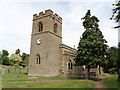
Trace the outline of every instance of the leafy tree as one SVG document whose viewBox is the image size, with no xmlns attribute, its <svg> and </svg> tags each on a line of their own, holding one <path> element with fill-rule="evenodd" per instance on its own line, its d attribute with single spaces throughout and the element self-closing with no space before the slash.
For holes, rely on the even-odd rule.
<svg viewBox="0 0 120 90">
<path fill-rule="evenodd" d="M 106 64 L 105 72 L 110 72 L 115 73 L 113 72 L 117 71 L 116 65 L 118 64 L 116 63 L 118 58 L 118 54 L 117 56 L 118 52 L 118 48 L 116 47 L 110 47 L 109 49 L 108 47 L 106 58 L 108 62 Z"/>
<path fill-rule="evenodd" d="M 22 54 L 22 59 L 23 61 L 29 58 L 29 54 L 23 53 Z"/>
<path fill-rule="evenodd" d="M 21 56 L 18 54 L 11 54 L 9 58 L 12 63 L 13 61 L 14 65 L 18 65 L 22 60 Z"/>
<path fill-rule="evenodd" d="M 6 56 L 5 55 L 2 59 L 2 64 L 5 65 L 10 65 L 10 61 L 8 57 Z"/>
<path fill-rule="evenodd" d="M 23 53 L 22 54 L 22 62 L 20 64 L 21 66 L 25 66 L 28 65 L 29 54 Z"/>
<path fill-rule="evenodd" d="M 15 54 L 19 54 L 20 56 L 20 49 L 17 49 L 15 53 Z"/>
<path fill-rule="evenodd" d="M 118 23 L 120 23 L 120 0 L 119 0 L 115 3 L 117 4 L 113 4 L 114 8 L 113 10 L 113 14 L 111 18 L 112 19 L 113 19 Z M 120 25 L 119 25 L 114 28 L 120 28 Z"/>
<path fill-rule="evenodd" d="M 120 81 L 120 43 L 119 41 L 118 48 L 118 54 L 117 65 L 118 71 L 119 69 L 118 81 Z"/>
<path fill-rule="evenodd" d="M 2 59 L 4 56 L 8 56 L 9 54 L 7 50 L 2 50 Z"/>
<path fill-rule="evenodd" d="M 84 20 L 83 23 L 84 29 L 85 27 L 85 32 L 83 33 L 78 46 L 77 55 L 75 59 L 76 63 L 76 65 L 86 65 L 88 68 L 88 79 L 89 77 L 90 67 L 92 66 L 97 67 L 98 65 L 100 66 L 104 65 L 105 61 L 106 63 L 105 58 L 106 52 L 108 45 L 104 44 L 108 42 L 104 39 L 103 40 L 104 36 L 103 37 L 102 33 L 98 27 L 99 27 L 98 23 L 99 21 L 97 17 L 93 16 L 91 16 L 90 10 L 88 10 L 85 16 L 86 17 L 81 18 Z"/>
<path fill-rule="evenodd" d="M 5 65 L 9 65 L 10 63 L 9 58 L 7 57 L 9 54 L 7 50 L 2 50 L 1 58 L 2 60 L 2 64 Z"/>
<path fill-rule="evenodd" d="M 118 0 L 114 5 L 113 3 L 114 8 L 113 9 L 113 15 L 111 19 L 113 19 L 117 22 L 115 23 L 118 23 L 119 25 L 114 28 L 120 28 L 120 4 L 120 0 Z M 118 47 L 119 47 L 118 50 L 118 55 L 117 66 L 119 70 L 118 81 L 120 81 L 120 41 Z M 119 31 L 118 30 L 118 32 L 119 32 Z"/>
</svg>

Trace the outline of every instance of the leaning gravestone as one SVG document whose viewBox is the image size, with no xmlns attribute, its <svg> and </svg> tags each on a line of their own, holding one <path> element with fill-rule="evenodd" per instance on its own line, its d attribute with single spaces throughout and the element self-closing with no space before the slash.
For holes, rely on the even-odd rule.
<svg viewBox="0 0 120 90">
<path fill-rule="evenodd" d="M 0 76 L 2 76 L 2 69 L 0 69 Z"/>
<path fill-rule="evenodd" d="M 10 73 L 10 69 L 8 67 L 8 73 Z"/>
<path fill-rule="evenodd" d="M 18 71 L 17 73 L 17 77 L 20 77 L 21 75 L 21 71 Z"/>
</svg>

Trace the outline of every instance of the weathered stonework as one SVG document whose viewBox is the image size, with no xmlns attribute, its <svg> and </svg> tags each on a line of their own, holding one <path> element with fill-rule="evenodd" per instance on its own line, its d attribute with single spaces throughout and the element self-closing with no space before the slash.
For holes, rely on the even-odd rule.
<svg viewBox="0 0 120 90">
<path fill-rule="evenodd" d="M 43 12 L 40 12 L 38 15 L 36 14 L 33 15 L 33 25 L 31 39 L 31 43 L 30 54 L 28 70 L 28 75 L 35 76 L 48 76 L 46 77 L 55 76 L 71 76 L 78 75 L 81 73 L 78 73 L 79 68 L 75 67 L 74 66 L 74 60 L 76 52 L 76 49 L 70 47 L 66 45 L 62 44 L 62 18 L 57 15 L 58 14 L 52 13 L 54 12 L 50 10 L 46 10 L 43 14 Z M 38 23 L 41 22 L 42 22 L 43 26 L 43 29 L 40 33 L 38 30 L 39 28 Z M 40 64 L 36 64 L 37 57 L 38 53 L 40 57 Z M 36 42 L 37 39 L 41 39 L 41 43 L 39 46 Z M 57 30 L 58 31 L 54 32 L 54 25 L 57 24 Z M 68 65 L 70 61 L 71 64 L 72 62 L 72 66 Z M 71 66 L 71 70 L 70 68 Z"/>
</svg>

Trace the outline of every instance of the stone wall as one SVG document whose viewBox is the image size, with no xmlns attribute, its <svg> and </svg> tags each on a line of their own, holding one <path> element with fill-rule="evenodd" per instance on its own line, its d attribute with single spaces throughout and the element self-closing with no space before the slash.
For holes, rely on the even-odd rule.
<svg viewBox="0 0 120 90">
<path fill-rule="evenodd" d="M 37 14 L 33 16 L 33 25 L 31 39 L 31 45 L 30 54 L 28 70 L 28 75 L 35 76 L 45 76 L 49 77 L 54 76 L 58 76 L 60 74 L 60 70 L 61 68 L 60 64 L 62 57 L 62 52 L 60 47 L 59 46 L 61 43 L 62 45 L 62 18 L 61 18 L 56 14 L 54 14 L 51 10 L 47 10 L 43 13 L 44 12 L 39 13 L 39 15 L 37 15 Z M 40 22 L 42 22 L 43 26 L 43 30 L 40 32 L 37 30 L 39 29 L 38 24 Z M 38 53 L 40 56 L 40 64 L 36 64 L 37 57 Z M 36 44 L 36 40 L 38 39 L 41 39 L 41 44 L 39 45 Z M 54 29 L 54 24 L 56 24 L 57 22 L 57 31 L 55 34 Z"/>
</svg>

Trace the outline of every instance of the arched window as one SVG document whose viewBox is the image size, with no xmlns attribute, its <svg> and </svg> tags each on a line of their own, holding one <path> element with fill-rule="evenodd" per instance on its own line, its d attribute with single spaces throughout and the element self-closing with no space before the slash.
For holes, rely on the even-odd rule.
<svg viewBox="0 0 120 90">
<path fill-rule="evenodd" d="M 43 31 L 43 25 L 40 21 L 38 24 L 38 30 L 39 32 Z"/>
<path fill-rule="evenodd" d="M 57 33 L 57 23 L 55 23 L 54 26 L 54 32 Z"/>
<path fill-rule="evenodd" d="M 40 64 L 40 55 L 38 53 L 36 60 L 36 64 Z"/>
<path fill-rule="evenodd" d="M 72 62 L 71 59 L 68 63 L 68 69 L 72 69 Z"/>
</svg>

